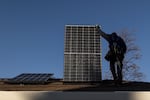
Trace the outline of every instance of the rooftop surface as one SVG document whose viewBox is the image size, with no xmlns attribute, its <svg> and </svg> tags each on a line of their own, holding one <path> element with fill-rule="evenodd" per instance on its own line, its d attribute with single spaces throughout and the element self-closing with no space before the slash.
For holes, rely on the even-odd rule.
<svg viewBox="0 0 150 100">
<path fill-rule="evenodd" d="M 16 84 L 0 84 L 0 91 L 107 91 L 105 92 L 110 91 L 150 91 L 150 83 L 146 82 L 124 82 L 122 85 L 118 86 L 114 85 L 112 81 L 110 80 L 108 81 L 103 81 L 100 83 L 92 85 L 82 84 L 63 84 L 63 82 L 56 82 L 43 85 L 32 85 L 34 84 L 30 85 Z"/>
</svg>

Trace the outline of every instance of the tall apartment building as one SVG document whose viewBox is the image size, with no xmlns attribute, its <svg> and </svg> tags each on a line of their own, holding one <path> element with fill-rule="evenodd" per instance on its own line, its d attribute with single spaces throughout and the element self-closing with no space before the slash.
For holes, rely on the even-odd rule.
<svg viewBox="0 0 150 100">
<path fill-rule="evenodd" d="M 64 82 L 96 82 L 101 81 L 101 51 L 100 36 L 96 31 L 96 25 L 66 25 L 65 28 L 65 40 L 64 59 Z"/>
</svg>

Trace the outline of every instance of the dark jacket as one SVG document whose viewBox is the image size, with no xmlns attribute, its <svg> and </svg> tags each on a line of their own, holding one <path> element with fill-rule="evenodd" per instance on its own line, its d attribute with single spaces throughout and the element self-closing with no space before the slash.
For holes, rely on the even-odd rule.
<svg viewBox="0 0 150 100">
<path fill-rule="evenodd" d="M 117 43 L 118 47 L 119 45 L 120 51 L 124 54 L 125 54 L 127 49 L 126 45 L 123 39 L 115 33 L 109 34 L 107 34 L 101 31 L 102 32 L 99 32 L 102 37 L 108 41 L 110 50 L 112 50 L 113 47 L 113 43 Z"/>
</svg>

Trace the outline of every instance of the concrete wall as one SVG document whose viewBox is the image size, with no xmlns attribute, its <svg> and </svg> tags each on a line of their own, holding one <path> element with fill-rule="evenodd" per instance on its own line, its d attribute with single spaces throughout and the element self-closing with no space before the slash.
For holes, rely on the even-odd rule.
<svg viewBox="0 0 150 100">
<path fill-rule="evenodd" d="M 59 92 L 43 91 L 18 91 L 20 92 L 14 91 L 0 91 L 0 100 L 150 100 L 150 92 L 126 92 L 122 91 L 110 92 Z"/>
</svg>

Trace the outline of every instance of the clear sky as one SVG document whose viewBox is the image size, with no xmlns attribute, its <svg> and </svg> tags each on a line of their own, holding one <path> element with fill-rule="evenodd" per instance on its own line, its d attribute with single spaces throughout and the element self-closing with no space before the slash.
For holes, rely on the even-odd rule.
<svg viewBox="0 0 150 100">
<path fill-rule="evenodd" d="M 64 26 L 67 24 L 100 24 L 106 33 L 116 32 L 125 29 L 132 30 L 136 30 L 135 35 L 136 39 L 136 43 L 141 49 L 142 58 L 137 62 L 140 67 L 140 71 L 146 75 L 145 81 L 150 81 L 149 53 L 150 49 L 148 43 L 149 45 L 150 29 L 150 0 L 0 0 L 0 77 L 13 77 L 19 74 L 24 72 L 43 73 L 54 73 L 56 77 L 63 77 L 63 63 L 64 41 Z M 103 54 L 104 54 L 107 47 L 105 40 L 102 40 Z M 107 62 L 103 60 L 103 72 L 105 72 L 108 67 Z"/>
</svg>

